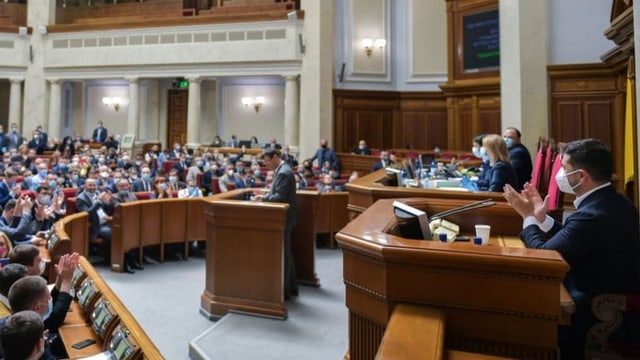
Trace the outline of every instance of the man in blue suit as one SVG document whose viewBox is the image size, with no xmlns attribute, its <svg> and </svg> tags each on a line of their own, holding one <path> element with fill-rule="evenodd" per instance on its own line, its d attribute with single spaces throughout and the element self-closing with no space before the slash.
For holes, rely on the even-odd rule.
<svg viewBox="0 0 640 360">
<path fill-rule="evenodd" d="M 527 184 L 521 194 L 509 185 L 505 186 L 504 197 L 524 219 L 521 237 L 528 248 L 546 249 L 558 251 L 571 267 L 564 280 L 564 284 L 576 304 L 576 311 L 573 315 L 570 327 L 560 326 L 558 334 L 559 345 L 562 359 L 583 359 L 586 334 L 593 322 L 590 309 L 590 300 L 595 294 L 606 293 L 630 294 L 640 290 L 640 235 L 637 210 L 629 200 L 615 190 L 610 181 L 613 169 L 612 153 L 602 142 L 592 139 L 573 141 L 567 145 L 562 156 L 562 167 L 555 179 L 561 191 L 577 195 L 574 204 L 577 210 L 567 218 L 563 225 L 546 215 L 548 199 L 543 200 L 533 186 Z"/>
<path fill-rule="evenodd" d="M 508 149 L 512 167 L 515 169 L 520 186 L 519 190 L 521 190 L 525 183 L 530 182 L 533 168 L 530 152 L 521 142 L 521 133 L 517 128 L 509 127 L 503 132 L 503 137 Z"/>
</svg>

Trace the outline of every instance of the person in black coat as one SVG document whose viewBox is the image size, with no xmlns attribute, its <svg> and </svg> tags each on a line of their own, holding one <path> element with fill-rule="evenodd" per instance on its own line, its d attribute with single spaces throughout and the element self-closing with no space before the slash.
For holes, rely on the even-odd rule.
<svg viewBox="0 0 640 360">
<path fill-rule="evenodd" d="M 372 155 L 372 151 L 371 150 L 368 146 L 365 140 L 360 140 L 357 148 L 354 149 L 352 153 L 354 154 L 361 155 Z"/>
<path fill-rule="evenodd" d="M 108 133 L 107 129 L 103 126 L 103 124 L 101 120 L 97 121 L 97 126 L 93 131 L 91 139 L 92 142 L 103 144 L 107 139 Z"/>
<path fill-rule="evenodd" d="M 515 169 L 520 185 L 519 190 L 521 190 L 525 183 L 530 182 L 533 168 L 531 156 L 528 150 L 521 142 L 521 132 L 516 128 L 510 127 L 504 130 L 503 137 L 507 146 L 512 167 Z"/>
</svg>

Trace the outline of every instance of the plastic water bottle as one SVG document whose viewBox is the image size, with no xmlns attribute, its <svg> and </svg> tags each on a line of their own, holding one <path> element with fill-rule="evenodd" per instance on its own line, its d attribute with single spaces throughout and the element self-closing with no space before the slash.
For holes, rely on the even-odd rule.
<svg viewBox="0 0 640 360">
<path fill-rule="evenodd" d="M 429 169 L 427 168 L 423 168 L 422 170 L 422 174 L 421 178 L 422 182 L 422 187 L 425 188 L 429 188 Z"/>
<path fill-rule="evenodd" d="M 430 174 L 432 177 L 436 177 L 437 167 L 437 163 L 433 160 L 430 165 Z"/>
<path fill-rule="evenodd" d="M 405 186 L 407 178 L 407 175 L 405 169 L 401 169 L 401 176 L 402 182 L 402 186 Z"/>
</svg>

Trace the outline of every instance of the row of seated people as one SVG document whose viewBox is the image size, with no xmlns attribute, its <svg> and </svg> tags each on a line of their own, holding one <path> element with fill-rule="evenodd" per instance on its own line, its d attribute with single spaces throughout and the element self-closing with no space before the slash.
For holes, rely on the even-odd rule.
<svg viewBox="0 0 640 360">
<path fill-rule="evenodd" d="M 37 249 L 30 245 L 22 245 L 15 248 L 10 258 L 12 262 L 0 269 L 0 299 L 4 312 L 0 318 L 0 358 L 13 359 L 39 358 L 43 359 L 66 358 L 77 358 L 103 353 L 105 358 L 128 359 L 140 358 L 143 354 L 147 358 L 154 358 L 161 355 L 125 307 L 87 260 L 75 253 L 61 256 L 56 266 L 56 277 L 50 287 L 42 276 L 42 267 L 34 264 L 40 260 Z M 28 337 L 38 332 L 38 342 L 23 341 Z M 43 333 L 46 339 L 42 343 Z"/>
</svg>

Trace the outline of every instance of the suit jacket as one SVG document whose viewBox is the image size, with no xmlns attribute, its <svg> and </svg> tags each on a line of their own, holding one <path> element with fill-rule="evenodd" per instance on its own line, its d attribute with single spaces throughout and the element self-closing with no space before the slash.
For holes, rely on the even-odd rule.
<svg viewBox="0 0 640 360">
<path fill-rule="evenodd" d="M 23 140 L 22 135 L 16 132 L 10 132 L 5 135 L 6 141 L 6 145 L 8 149 L 17 149 L 21 144 L 22 146 Z"/>
<path fill-rule="evenodd" d="M 94 128 L 93 133 L 91 139 L 94 142 L 103 143 L 106 141 L 107 137 L 107 129 L 103 127 L 99 127 L 95 129 Z"/>
<path fill-rule="evenodd" d="M 354 154 L 361 155 L 372 155 L 372 152 L 370 148 L 368 147 L 363 148 L 365 149 L 360 149 L 358 146 L 353 152 Z"/>
<path fill-rule="evenodd" d="M 46 142 L 41 136 L 37 141 L 34 139 L 30 140 L 27 145 L 29 149 L 35 149 L 37 155 L 41 155 L 44 153 L 46 146 Z"/>
<path fill-rule="evenodd" d="M 640 276 L 638 271 L 640 262 L 640 232 L 638 226 L 638 210 L 610 185 L 592 193 L 580 203 L 578 209 L 566 219 L 564 225 L 556 222 L 553 228 L 546 234 L 549 239 L 545 240 L 545 234 L 535 225 L 529 226 L 523 230 L 520 236 L 529 248 L 557 250 L 571 267 L 565 279 L 565 285 L 572 295 L 577 291 L 584 294 L 594 294 L 606 292 L 619 293 L 630 293 L 640 291 Z"/>
<path fill-rule="evenodd" d="M 142 179 L 137 179 L 133 182 L 132 187 L 132 191 L 134 192 L 138 192 L 153 191 L 153 181 L 150 182 L 149 186 L 149 190 L 145 189 L 145 187 L 144 183 Z"/>
<path fill-rule="evenodd" d="M 514 188 L 521 190 L 526 182 L 530 182 L 533 168 L 531 157 L 529 152 L 527 148 L 522 144 L 517 144 L 509 149 L 509 155 L 511 162 L 512 167 L 515 169 L 518 178 L 519 186 Z"/>
<path fill-rule="evenodd" d="M 323 148 L 321 146 L 310 160 L 312 162 L 317 159 L 318 161 L 318 167 L 321 168 L 323 163 L 326 161 L 330 162 L 332 169 L 340 171 L 340 164 L 337 156 L 333 149 L 329 147 Z"/>
<path fill-rule="evenodd" d="M 95 239 L 98 234 L 100 226 L 100 222 L 98 214 L 98 209 L 102 208 L 105 213 L 109 214 L 112 212 L 113 204 L 101 204 L 97 201 L 92 200 L 93 195 L 86 191 L 84 191 L 76 196 L 76 209 L 79 211 L 85 211 L 89 213 L 90 235 L 91 239 Z"/>
<path fill-rule="evenodd" d="M 511 164 L 501 161 L 497 161 L 491 169 L 491 178 L 488 185 L 488 191 L 497 192 L 503 192 L 504 185 L 508 184 L 517 189 L 520 188 L 518 178 L 514 168 L 513 168 Z"/>
<path fill-rule="evenodd" d="M 275 176 L 270 191 L 263 197 L 263 201 L 274 202 L 281 202 L 289 204 L 287 212 L 286 227 L 291 228 L 296 224 L 297 220 L 296 197 L 296 183 L 293 171 L 289 165 L 284 162 L 282 162 L 276 170 Z"/>
</svg>

